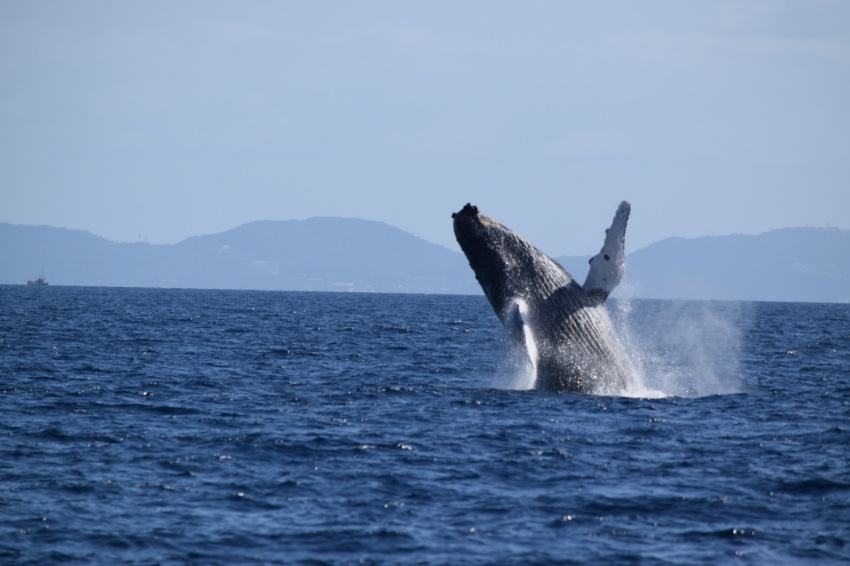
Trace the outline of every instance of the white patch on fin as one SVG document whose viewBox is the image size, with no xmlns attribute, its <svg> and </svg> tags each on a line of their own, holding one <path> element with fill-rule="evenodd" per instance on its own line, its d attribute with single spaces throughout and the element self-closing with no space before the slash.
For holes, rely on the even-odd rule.
<svg viewBox="0 0 850 566">
<path fill-rule="evenodd" d="M 533 374 L 533 379 L 536 380 L 536 376 L 538 359 L 538 350 L 531 326 L 528 322 L 528 307 L 526 302 L 522 299 L 516 299 L 511 306 L 511 329 L 514 334 L 515 339 L 524 346 L 524 349 L 530 363 Z"/>
<path fill-rule="evenodd" d="M 630 204 L 624 200 L 619 206 L 616 212 L 610 228 L 606 230 L 606 237 L 600 253 L 590 259 L 590 269 L 583 287 L 588 296 L 603 302 L 622 280 L 625 273 L 625 233 L 630 211 Z"/>
</svg>

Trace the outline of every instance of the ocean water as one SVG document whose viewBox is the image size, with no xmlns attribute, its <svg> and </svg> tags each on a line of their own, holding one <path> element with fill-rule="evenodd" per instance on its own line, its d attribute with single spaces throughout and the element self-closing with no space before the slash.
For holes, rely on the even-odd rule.
<svg viewBox="0 0 850 566">
<path fill-rule="evenodd" d="M 523 373 L 511 358 L 503 330 L 483 296 L 444 296 L 5 286 L 0 291 L 0 564 L 837 564 L 850 562 L 850 305 L 767 303 L 612 302 L 610 310 L 643 382 L 626 396 L 608 397 L 523 390 Z"/>
</svg>

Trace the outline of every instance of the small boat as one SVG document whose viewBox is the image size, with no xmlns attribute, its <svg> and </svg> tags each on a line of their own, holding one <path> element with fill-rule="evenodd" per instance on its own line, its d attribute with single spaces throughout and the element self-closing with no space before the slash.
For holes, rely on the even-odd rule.
<svg viewBox="0 0 850 566">
<path fill-rule="evenodd" d="M 35 280 L 29 280 L 29 278 L 26 282 L 27 285 L 32 285 L 47 286 L 48 282 L 44 275 L 43 271 L 42 274 Z"/>
</svg>

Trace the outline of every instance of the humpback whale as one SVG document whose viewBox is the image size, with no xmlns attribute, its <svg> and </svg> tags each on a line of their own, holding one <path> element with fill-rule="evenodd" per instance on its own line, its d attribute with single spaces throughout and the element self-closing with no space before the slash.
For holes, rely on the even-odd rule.
<svg viewBox="0 0 850 566">
<path fill-rule="evenodd" d="M 624 201 L 619 205 L 600 252 L 590 260 L 590 270 L 584 284 L 580 285 L 566 270 L 522 237 L 495 220 L 482 214 L 476 206 L 468 204 L 452 215 L 455 236 L 488 300 L 514 342 L 524 352 L 536 374 L 535 388 L 552 391 L 570 391 L 602 395 L 619 394 L 627 387 L 634 375 L 634 370 L 615 332 L 604 304 L 607 297 L 622 280 L 625 271 L 624 244 L 626 226 L 630 212 L 630 204 Z"/>
</svg>

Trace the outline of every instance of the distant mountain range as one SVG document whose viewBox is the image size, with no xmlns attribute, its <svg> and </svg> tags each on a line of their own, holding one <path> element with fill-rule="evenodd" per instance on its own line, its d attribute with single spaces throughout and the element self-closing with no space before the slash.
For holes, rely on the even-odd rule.
<svg viewBox="0 0 850 566">
<path fill-rule="evenodd" d="M 463 255 L 380 222 L 338 218 L 317 218 L 301 221 L 255 221 L 218 234 L 193 237 L 173 245 L 111 242 L 85 231 L 0 223 L 0 284 L 20 284 L 39 275 L 42 269 L 52 285 L 161 287 L 473 294 L 482 293 Z M 850 230 L 823 228 L 788 228 L 754 236 L 739 235 L 666 239 L 627 255 L 627 279 L 614 295 L 638 298 L 850 302 Z M 555 258 L 581 282 L 587 273 L 587 256 Z"/>
<path fill-rule="evenodd" d="M 295 290 L 433 293 L 478 293 L 479 289 L 462 255 L 380 222 L 338 218 L 315 218 L 302 221 L 256 221 L 218 234 L 192 237 L 173 245 L 111 242 L 83 231 L 56 228 L 0 224 L 0 283 L 20 283 L 39 274 L 42 267 L 51 284 L 70 285 L 242 289 L 249 290 Z"/>
</svg>

